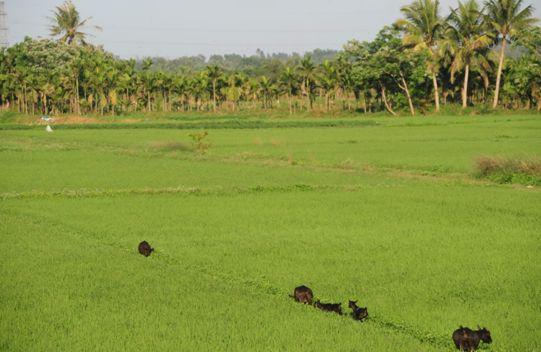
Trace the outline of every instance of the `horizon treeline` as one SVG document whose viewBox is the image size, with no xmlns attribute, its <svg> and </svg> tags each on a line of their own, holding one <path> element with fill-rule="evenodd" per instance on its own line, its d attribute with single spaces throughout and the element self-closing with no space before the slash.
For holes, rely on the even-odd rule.
<svg viewBox="0 0 541 352">
<path fill-rule="evenodd" d="M 162 71 L 170 73 L 177 73 L 190 74 L 204 70 L 209 66 L 217 66 L 227 72 L 233 71 L 245 74 L 249 77 L 255 77 L 264 75 L 268 75 L 273 72 L 273 67 L 276 67 L 275 73 L 279 72 L 283 66 L 296 65 L 304 56 L 310 56 L 316 65 L 320 65 L 327 60 L 330 61 L 334 60 L 340 51 L 331 49 L 315 49 L 302 54 L 296 52 L 290 53 L 279 52 L 273 53 L 266 53 L 259 48 L 254 55 L 243 55 L 232 53 L 221 55 L 217 54 L 206 56 L 202 55 L 184 56 L 174 58 L 152 57 L 136 59 L 136 69 L 142 69 L 144 61 L 149 59 L 152 60 L 151 71 Z"/>
<path fill-rule="evenodd" d="M 136 112 L 226 111 L 283 109 L 292 114 L 301 111 L 361 111 L 367 113 L 385 111 L 392 115 L 440 110 L 442 106 L 474 107 L 485 110 L 500 107 L 507 109 L 534 109 L 541 112 L 541 29 L 533 15 L 533 7 L 522 0 L 488 0 L 482 3 L 474 0 L 459 1 L 448 16 L 442 18 L 439 0 L 417 0 L 402 8 L 403 18 L 383 28 L 372 41 L 350 40 L 341 51 L 317 50 L 308 55 L 266 54 L 259 50 L 254 56 L 228 55 L 214 55 L 207 60 L 201 56 L 172 59 L 148 58 L 141 61 L 120 59 L 98 47 L 87 43 L 83 29 L 89 19 L 81 20 L 75 6 L 69 1 L 57 7 L 51 28 L 51 34 L 59 39 L 34 39 L 30 38 L 0 51 L 0 105 L 5 109 L 30 114 L 120 114 Z"/>
</svg>

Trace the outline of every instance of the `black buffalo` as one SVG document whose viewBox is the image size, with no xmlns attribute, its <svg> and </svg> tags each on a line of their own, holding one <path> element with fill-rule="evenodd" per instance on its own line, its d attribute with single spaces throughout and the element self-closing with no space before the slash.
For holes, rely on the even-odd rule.
<svg viewBox="0 0 541 352">
<path fill-rule="evenodd" d="M 473 351 L 477 349 L 479 345 L 480 341 L 482 341 L 485 343 L 491 343 L 492 339 L 490 333 L 486 328 L 482 328 L 478 327 L 478 330 L 473 330 L 469 328 L 460 326 L 461 327 L 453 332 L 452 338 L 457 349 L 464 351 Z"/>
</svg>

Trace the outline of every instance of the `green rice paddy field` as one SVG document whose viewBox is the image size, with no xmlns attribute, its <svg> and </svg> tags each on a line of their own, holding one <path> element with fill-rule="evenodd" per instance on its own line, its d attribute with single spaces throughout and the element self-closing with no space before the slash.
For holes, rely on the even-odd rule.
<svg viewBox="0 0 541 352">
<path fill-rule="evenodd" d="M 460 325 L 489 327 L 494 342 L 481 348 L 487 351 L 541 351 L 541 193 L 538 186 L 502 185 L 473 177 L 473 160 L 479 156 L 541 157 L 541 117 L 521 116 L 375 118 L 365 125 L 330 127 L 303 127 L 300 121 L 295 128 L 207 129 L 212 146 L 204 156 L 190 150 L 190 130 L 173 128 L 59 129 L 47 134 L 43 128 L 26 130 L 5 129 L 0 131 L 0 303 L 0 351 L 453 351 L 451 333 Z M 345 309 L 350 298 L 369 308 L 369 319 L 364 323 L 295 303 L 288 295 L 301 283 L 310 286 L 322 301 L 342 302 Z M 157 250 L 148 259 L 137 254 L 137 243 L 147 239 Z"/>
</svg>

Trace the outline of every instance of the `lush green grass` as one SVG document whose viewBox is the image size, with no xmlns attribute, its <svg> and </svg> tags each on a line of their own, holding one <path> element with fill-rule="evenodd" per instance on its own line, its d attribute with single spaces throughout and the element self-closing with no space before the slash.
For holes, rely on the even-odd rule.
<svg viewBox="0 0 541 352">
<path fill-rule="evenodd" d="M 310 120 L 305 127 L 231 130 L 209 129 L 210 153 L 201 157 L 188 150 L 156 148 L 156 142 L 189 143 L 188 131 L 171 129 L 59 130 L 49 135 L 40 130 L 0 131 L 0 243 L 4 249 L 0 262 L 2 314 L 0 321 L 0 350 L 193 350 L 452 351 L 451 333 L 459 325 L 487 325 L 495 341 L 486 351 L 535 351 L 541 349 L 541 269 L 540 260 L 541 196 L 538 189 L 479 181 L 473 177 L 473 159 L 480 155 L 541 156 L 541 120 L 534 116 L 512 117 L 459 118 L 373 119 L 377 124 L 352 127 L 313 128 Z M 369 307 L 370 319 L 362 324 L 294 303 L 287 295 L 299 284 L 308 284 L 322 300 L 344 302 L 353 297 Z M 136 244 L 144 238 L 157 248 L 155 255 L 145 259 L 136 253 Z"/>
</svg>

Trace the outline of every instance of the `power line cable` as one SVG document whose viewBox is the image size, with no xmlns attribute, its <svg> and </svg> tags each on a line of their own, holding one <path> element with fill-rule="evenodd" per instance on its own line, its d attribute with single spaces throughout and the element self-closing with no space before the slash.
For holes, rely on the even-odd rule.
<svg viewBox="0 0 541 352">
<path fill-rule="evenodd" d="M 4 1 L 0 1 L 0 48 L 4 48 L 8 47 L 9 44 L 8 39 L 8 29 L 7 18 L 7 14 L 4 7 Z"/>
<path fill-rule="evenodd" d="M 101 26 L 105 31 L 110 30 L 120 31 L 124 30 L 129 31 L 137 30 L 144 31 L 178 31 L 201 32 L 234 33 L 334 33 L 357 32 L 371 30 L 367 27 L 350 27 L 328 28 L 323 28 L 319 27 L 315 28 L 289 29 L 275 29 L 265 28 L 261 29 L 235 28 L 219 28 L 197 27 L 152 26 L 151 26 L 114 26 Z M 49 27 L 49 24 L 25 21 L 13 21 L 12 24 L 19 25 Z"/>
</svg>

